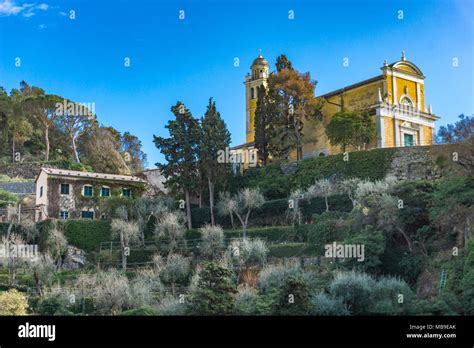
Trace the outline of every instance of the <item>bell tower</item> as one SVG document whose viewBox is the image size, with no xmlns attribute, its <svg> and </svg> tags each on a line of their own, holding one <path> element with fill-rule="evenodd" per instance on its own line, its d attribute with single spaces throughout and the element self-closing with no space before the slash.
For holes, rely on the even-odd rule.
<svg viewBox="0 0 474 348">
<path fill-rule="evenodd" d="M 254 142 L 255 137 L 255 112 L 257 104 L 258 87 L 262 86 L 266 87 L 269 73 L 269 64 L 262 55 L 259 55 L 253 62 L 251 66 L 251 72 L 247 73 L 244 84 L 245 84 L 246 98 L 246 143 Z"/>
</svg>

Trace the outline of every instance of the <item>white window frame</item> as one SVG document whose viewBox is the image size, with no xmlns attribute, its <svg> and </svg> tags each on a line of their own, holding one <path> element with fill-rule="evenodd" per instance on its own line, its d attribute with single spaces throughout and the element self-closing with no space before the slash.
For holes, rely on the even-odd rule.
<svg viewBox="0 0 474 348">
<path fill-rule="evenodd" d="M 93 197 L 94 195 L 94 187 L 92 185 L 86 184 L 87 185 L 83 185 L 82 190 L 82 196 L 87 197 Z M 86 196 L 85 193 L 85 187 L 91 187 L 92 189 L 92 195 L 90 196 Z"/>
<path fill-rule="evenodd" d="M 103 185 L 102 187 L 101 185 L 100 193 L 100 197 L 111 197 L 111 188 L 108 186 Z M 103 196 L 102 193 L 102 189 L 105 188 L 109 189 L 109 195 L 107 196 Z"/>
</svg>

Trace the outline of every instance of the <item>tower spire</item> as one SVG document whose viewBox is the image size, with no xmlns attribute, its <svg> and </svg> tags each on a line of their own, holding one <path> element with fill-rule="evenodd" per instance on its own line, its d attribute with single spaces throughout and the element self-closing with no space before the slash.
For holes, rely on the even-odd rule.
<svg viewBox="0 0 474 348">
<path fill-rule="evenodd" d="M 406 61 L 406 55 L 404 50 L 402 51 L 402 55 L 401 59 L 402 61 Z"/>
</svg>

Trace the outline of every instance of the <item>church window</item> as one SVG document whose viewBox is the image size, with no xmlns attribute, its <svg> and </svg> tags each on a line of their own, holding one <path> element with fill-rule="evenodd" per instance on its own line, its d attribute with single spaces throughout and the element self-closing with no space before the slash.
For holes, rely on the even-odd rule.
<svg viewBox="0 0 474 348">
<path fill-rule="evenodd" d="M 400 103 L 400 104 L 404 106 L 408 106 L 412 107 L 413 105 L 411 101 L 408 97 L 405 96 L 401 98 Z"/>
</svg>

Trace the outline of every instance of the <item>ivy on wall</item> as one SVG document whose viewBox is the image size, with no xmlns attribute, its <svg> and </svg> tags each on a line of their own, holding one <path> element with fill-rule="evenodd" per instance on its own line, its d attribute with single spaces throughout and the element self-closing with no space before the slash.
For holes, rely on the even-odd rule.
<svg viewBox="0 0 474 348">
<path fill-rule="evenodd" d="M 56 178 L 48 178 L 48 200 L 49 204 L 48 211 L 50 217 L 54 218 L 58 218 L 61 210 L 60 201 L 60 183 L 66 183 L 70 184 L 70 195 L 71 193 L 75 203 L 75 208 L 70 213 L 69 218 L 81 218 L 81 210 L 84 208 L 93 209 L 96 216 L 100 216 L 100 211 L 101 201 L 109 199 L 111 197 L 119 197 L 122 192 L 122 188 L 129 188 L 131 191 L 131 197 L 140 197 L 145 190 L 145 185 L 138 183 L 122 183 L 88 180 L 68 180 Z M 82 191 L 84 185 L 89 185 L 93 187 L 93 196 L 91 197 L 83 196 Z M 101 197 L 100 195 L 102 186 L 110 187 L 110 197 Z"/>
</svg>

